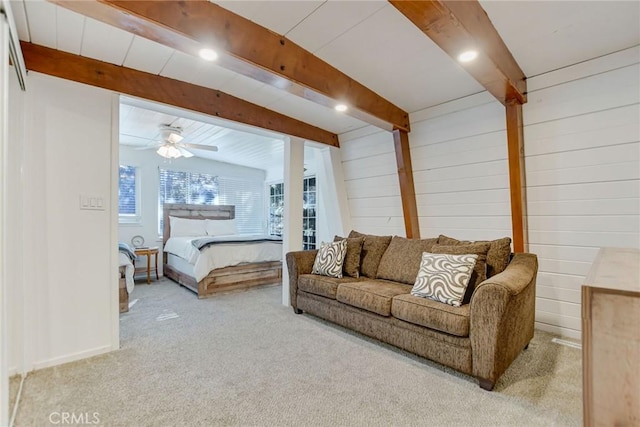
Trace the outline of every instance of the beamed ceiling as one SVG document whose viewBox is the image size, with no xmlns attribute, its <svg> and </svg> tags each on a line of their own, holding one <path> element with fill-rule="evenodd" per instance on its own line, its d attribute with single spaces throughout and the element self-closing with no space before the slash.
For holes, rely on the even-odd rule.
<svg viewBox="0 0 640 427">
<path fill-rule="evenodd" d="M 90 73 L 119 73 L 110 89 L 119 91 L 121 80 L 139 81 L 140 76 L 149 81 L 148 93 L 178 81 L 197 94 L 201 87 L 210 99 L 223 97 L 226 102 L 204 102 L 204 107 L 193 100 L 177 99 L 177 106 L 271 130 L 275 135 L 288 133 L 336 146 L 339 134 L 373 124 L 381 128 L 409 130 L 408 114 L 451 100 L 478 93 L 488 88 L 503 103 L 508 97 L 523 102 L 527 94 L 523 79 L 640 44 L 640 3 L 635 1 L 482 1 L 466 6 L 468 2 L 354 1 L 194 1 L 180 2 L 27 0 L 12 2 L 13 12 L 26 55 L 28 68 L 97 85 Z M 466 70 L 451 57 L 461 45 L 450 40 L 472 40 L 490 53 L 476 69 Z M 195 55 L 194 49 L 210 44 L 222 53 L 218 62 L 207 63 Z M 338 113 L 331 107 L 339 100 L 351 106 L 348 114 Z M 86 72 L 71 72 L 62 65 L 72 63 Z M 250 106 L 249 113 L 237 113 L 243 102 Z M 456 19 L 433 21 L 434 14 Z M 146 98 L 144 90 L 130 95 Z"/>
</svg>

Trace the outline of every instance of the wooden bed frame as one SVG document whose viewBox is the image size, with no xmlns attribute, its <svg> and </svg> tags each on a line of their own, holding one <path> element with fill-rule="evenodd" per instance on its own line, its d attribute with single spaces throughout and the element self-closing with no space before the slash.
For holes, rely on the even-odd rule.
<svg viewBox="0 0 640 427">
<path fill-rule="evenodd" d="M 276 261 L 244 264 L 212 270 L 205 278 L 198 282 L 192 277 L 173 268 L 167 263 L 168 254 L 163 252 L 163 270 L 165 275 L 179 284 L 195 292 L 200 299 L 224 292 L 243 290 L 257 286 L 282 283 L 282 261 Z M 225 205 L 206 206 L 202 205 L 174 204 L 164 204 L 163 220 L 164 218 L 163 247 L 170 235 L 170 223 L 169 216 L 193 219 L 209 219 L 220 220 L 235 218 L 235 206 Z"/>
</svg>

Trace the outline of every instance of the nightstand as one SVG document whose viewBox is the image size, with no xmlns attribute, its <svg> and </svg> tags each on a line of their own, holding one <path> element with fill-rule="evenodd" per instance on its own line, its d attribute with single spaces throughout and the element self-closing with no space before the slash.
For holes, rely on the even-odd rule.
<svg viewBox="0 0 640 427">
<path fill-rule="evenodd" d="M 135 248 L 134 251 L 137 256 L 144 256 L 147 258 L 146 269 L 142 268 L 136 269 L 136 272 L 142 272 L 146 271 L 147 279 L 147 283 L 150 284 L 151 282 L 151 270 L 155 271 L 156 279 L 159 279 L 158 274 L 157 260 L 159 251 L 159 247 L 151 247 L 147 248 Z M 151 265 L 151 257 L 154 257 L 154 266 Z"/>
</svg>

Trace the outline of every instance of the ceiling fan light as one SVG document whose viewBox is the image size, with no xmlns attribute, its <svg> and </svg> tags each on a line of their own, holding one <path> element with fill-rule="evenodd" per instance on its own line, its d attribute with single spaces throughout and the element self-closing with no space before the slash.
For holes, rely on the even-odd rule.
<svg viewBox="0 0 640 427">
<path fill-rule="evenodd" d="M 183 157 L 184 156 L 185 158 L 189 158 L 194 156 L 194 154 L 185 149 L 181 147 L 177 147 L 177 148 Z"/>
<path fill-rule="evenodd" d="M 169 158 L 168 153 L 168 147 L 165 145 L 161 145 L 156 152 L 161 156 L 167 158 Z"/>
<path fill-rule="evenodd" d="M 166 144 L 158 148 L 157 153 L 161 156 L 165 158 L 172 159 L 178 158 L 182 156 L 182 154 L 174 145 L 170 144 Z"/>
<path fill-rule="evenodd" d="M 167 147 L 167 153 L 170 159 L 171 158 L 178 158 L 182 156 L 181 152 L 175 147 L 175 146 L 171 145 Z"/>
<path fill-rule="evenodd" d="M 177 143 L 181 141 L 184 137 L 177 133 L 172 133 L 168 136 L 167 140 L 172 143 Z"/>
</svg>

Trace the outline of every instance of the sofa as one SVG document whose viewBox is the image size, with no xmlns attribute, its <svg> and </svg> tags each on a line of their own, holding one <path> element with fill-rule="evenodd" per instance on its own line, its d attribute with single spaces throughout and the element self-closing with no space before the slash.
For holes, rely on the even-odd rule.
<svg viewBox="0 0 640 427">
<path fill-rule="evenodd" d="M 444 235 L 428 239 L 408 239 L 397 236 L 375 236 L 352 231 L 347 238 L 337 236 L 331 246 L 335 248 L 346 248 L 339 277 L 313 273 L 320 259 L 319 250 L 288 252 L 286 256 L 289 279 L 290 302 L 295 314 L 306 313 L 329 321 L 477 378 L 481 388 L 491 391 L 496 382 L 522 350 L 526 349 L 534 334 L 535 290 L 538 266 L 536 254 L 510 252 L 510 238 L 487 241 L 461 241 Z M 424 269 L 427 257 L 450 257 L 450 254 L 475 254 L 467 288 L 454 305 L 434 298 L 415 293 L 418 279 L 432 280 L 435 276 Z M 439 268 L 450 268 L 443 264 Z"/>
</svg>

